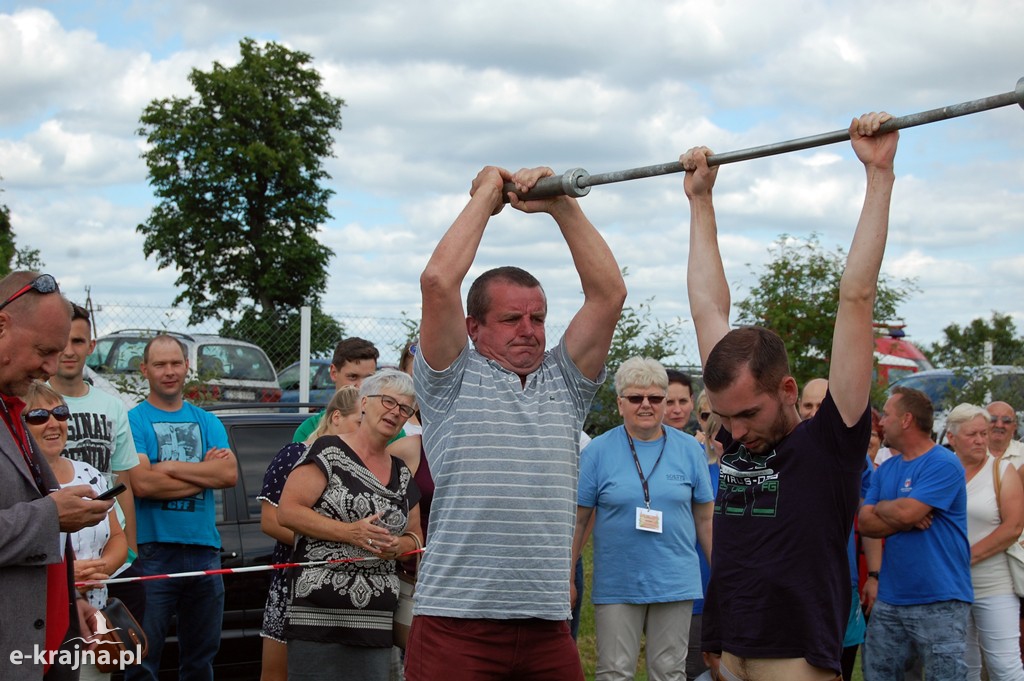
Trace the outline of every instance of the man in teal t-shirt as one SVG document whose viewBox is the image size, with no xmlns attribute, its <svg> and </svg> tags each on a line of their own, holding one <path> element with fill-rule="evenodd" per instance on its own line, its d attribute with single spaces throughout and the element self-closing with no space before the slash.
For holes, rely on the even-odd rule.
<svg viewBox="0 0 1024 681">
<path fill-rule="evenodd" d="M 360 386 L 363 380 L 376 372 L 379 352 L 371 342 L 356 336 L 341 340 L 336 346 L 330 368 L 330 375 L 337 389 L 347 385 Z M 307 418 L 297 429 L 293 437 L 293 442 L 302 443 L 318 428 L 322 416 L 322 412 Z"/>
<path fill-rule="evenodd" d="M 150 387 L 148 398 L 128 413 L 140 464 L 129 472 L 137 500 L 138 548 L 144 576 L 220 569 L 221 540 L 216 525 L 215 490 L 232 487 L 237 483 L 238 464 L 221 421 L 210 413 L 184 402 L 183 393 L 189 367 L 184 346 L 175 338 L 161 334 L 150 341 L 143 352 L 142 372 Z M 224 601 L 224 584 L 221 575 L 204 575 L 192 577 L 146 581 L 146 608 L 142 623 L 148 639 L 148 654 L 142 664 L 125 670 L 126 681 L 143 681 L 157 678 L 165 636 L 172 619 L 176 616 L 179 645 L 179 674 L 184 678 L 213 678 L 212 664 L 219 647 Z"/>
</svg>

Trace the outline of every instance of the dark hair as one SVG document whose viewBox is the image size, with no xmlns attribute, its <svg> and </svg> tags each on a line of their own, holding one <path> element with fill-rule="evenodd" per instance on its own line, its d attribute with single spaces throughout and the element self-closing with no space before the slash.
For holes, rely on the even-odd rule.
<svg viewBox="0 0 1024 681">
<path fill-rule="evenodd" d="M 419 338 L 413 338 L 406 343 L 401 354 L 398 369 L 405 372 L 407 364 L 411 364 L 418 349 Z"/>
<path fill-rule="evenodd" d="M 680 384 L 686 387 L 690 393 L 691 399 L 693 396 L 692 379 L 685 373 L 676 369 L 666 369 L 669 384 L 676 383 Z"/>
<path fill-rule="evenodd" d="M 490 309 L 491 301 L 489 293 L 489 284 L 494 281 L 502 281 L 514 285 L 526 288 L 540 288 L 543 294 L 543 289 L 539 281 L 531 274 L 520 268 L 513 266 L 504 266 L 489 270 L 478 276 L 471 286 L 467 296 L 467 315 L 482 323 Z"/>
<path fill-rule="evenodd" d="M 902 409 L 902 413 L 910 413 L 918 429 L 930 436 L 932 432 L 934 420 L 934 407 L 929 397 L 922 391 L 902 386 L 898 386 L 892 389 L 892 396 L 898 396 L 897 404 Z"/>
<path fill-rule="evenodd" d="M 379 358 L 379 352 L 375 346 L 370 341 L 357 337 L 350 337 L 340 341 L 336 346 L 332 360 L 333 366 L 337 369 L 341 369 L 345 363 L 352 361 L 367 360 L 372 360 L 376 363 Z"/>
<path fill-rule="evenodd" d="M 182 353 L 183 358 L 188 362 L 188 351 L 184 343 L 178 339 L 166 334 L 159 334 L 148 341 L 144 348 L 143 353 L 142 362 L 147 365 L 151 347 L 158 342 L 173 342 L 178 346 Z"/>
<path fill-rule="evenodd" d="M 731 330 L 715 345 L 708 357 L 704 367 L 704 381 L 707 388 L 713 391 L 718 391 L 728 388 L 737 378 L 741 367 L 746 366 L 754 377 L 758 390 L 763 393 L 776 391 L 784 377 L 791 375 L 785 345 L 779 334 L 757 325 Z"/>
<path fill-rule="evenodd" d="M 71 303 L 72 309 L 72 321 L 83 320 L 88 324 L 91 330 L 91 317 L 89 312 L 83 307 L 73 302 Z"/>
</svg>

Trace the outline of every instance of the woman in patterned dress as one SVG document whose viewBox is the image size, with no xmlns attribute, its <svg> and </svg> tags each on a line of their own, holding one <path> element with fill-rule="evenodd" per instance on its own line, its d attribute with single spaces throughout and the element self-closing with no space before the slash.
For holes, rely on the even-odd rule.
<svg viewBox="0 0 1024 681">
<path fill-rule="evenodd" d="M 280 450 L 267 469 L 262 488 L 257 498 L 261 503 L 261 530 L 276 540 L 271 563 L 285 563 L 291 561 L 295 536 L 292 531 L 281 526 L 277 519 L 277 508 L 286 479 L 295 465 L 311 444 L 324 435 L 339 435 L 351 432 L 358 427 L 360 417 L 358 389 L 353 386 L 344 386 L 335 393 L 327 407 L 316 431 L 303 443 L 290 443 Z M 263 627 L 260 634 L 263 639 L 261 681 L 287 681 L 287 652 L 284 630 L 285 615 L 290 596 L 287 576 L 285 570 L 274 570 L 264 611 Z"/>
<path fill-rule="evenodd" d="M 295 467 L 285 483 L 278 509 L 278 522 L 297 533 L 293 561 L 307 563 L 338 561 L 325 564 L 313 564 L 291 570 L 292 599 L 286 616 L 285 637 L 288 642 L 288 674 L 290 681 L 353 679 L 364 681 L 388 681 L 392 643 L 392 619 L 400 591 L 395 559 L 422 546 L 418 505 L 420 493 L 406 464 L 386 453 L 386 445 L 399 431 L 416 408 L 411 378 L 400 371 L 384 370 L 364 380 L 360 389 L 361 425 L 351 434 L 318 438 Z"/>
<path fill-rule="evenodd" d="M 93 466 L 61 456 L 67 441 L 70 412 L 62 396 L 44 383 L 37 381 L 30 386 L 25 398 L 26 406 L 23 413 L 27 429 L 43 454 L 61 486 L 90 484 L 98 495 L 108 489 L 107 479 Z M 116 511 L 112 508 L 107 518 L 96 525 L 71 534 L 71 542 L 75 553 L 74 570 L 76 581 L 108 579 L 123 565 L 127 557 L 127 541 L 116 515 Z M 84 593 L 91 605 L 99 609 L 107 604 L 107 586 L 89 588 Z M 110 679 L 110 673 L 101 673 L 94 665 L 84 665 L 81 670 L 81 680 Z"/>
</svg>

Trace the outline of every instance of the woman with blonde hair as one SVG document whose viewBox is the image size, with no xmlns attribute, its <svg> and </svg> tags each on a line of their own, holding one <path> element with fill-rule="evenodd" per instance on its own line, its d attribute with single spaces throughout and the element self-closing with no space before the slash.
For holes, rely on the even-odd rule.
<svg viewBox="0 0 1024 681">
<path fill-rule="evenodd" d="M 277 519 L 277 508 L 285 482 L 295 465 L 312 443 L 322 436 L 348 433 L 358 427 L 360 416 L 357 387 L 347 385 L 338 390 L 328 404 L 316 429 L 304 443 L 290 443 L 280 450 L 267 469 L 262 488 L 257 498 L 261 503 L 261 530 L 276 540 L 272 560 L 273 564 L 290 562 L 295 538 L 292 531 L 281 526 Z M 287 651 L 284 635 L 284 624 L 290 593 L 285 570 L 274 570 L 264 612 L 263 626 L 260 634 L 263 640 L 261 681 L 285 681 L 287 677 Z"/>
<path fill-rule="evenodd" d="M 1024 526 L 1024 486 L 1012 465 L 989 456 L 987 440 L 991 416 L 984 408 L 970 404 L 960 404 L 949 413 L 946 422 L 948 440 L 965 471 L 967 486 L 967 519 L 971 558 L 971 576 L 974 594 L 968 621 L 966 661 L 969 681 L 981 679 L 982 656 L 991 681 L 1024 681 L 1024 674 L 1019 651 L 1019 601 L 1014 592 L 1006 548 L 1017 540 Z"/>
</svg>

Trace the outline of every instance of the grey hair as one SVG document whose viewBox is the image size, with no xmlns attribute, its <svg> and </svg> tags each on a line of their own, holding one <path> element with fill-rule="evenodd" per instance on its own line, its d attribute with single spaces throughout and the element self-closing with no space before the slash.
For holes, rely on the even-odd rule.
<svg viewBox="0 0 1024 681">
<path fill-rule="evenodd" d="M 394 369 L 387 368 L 379 371 L 363 380 L 359 394 L 360 398 L 381 393 L 386 390 L 405 396 L 413 398 L 413 404 L 415 408 L 415 393 L 412 379 L 408 374 Z"/>
<path fill-rule="evenodd" d="M 655 359 L 642 357 L 631 357 L 621 364 L 615 375 L 614 384 L 617 395 L 621 395 L 624 389 L 632 386 L 639 387 L 655 386 L 667 392 L 668 386 L 668 378 L 667 373 L 663 365 Z"/>
<path fill-rule="evenodd" d="M 985 409 L 979 406 L 967 403 L 961 403 L 951 410 L 947 416 L 945 424 L 947 431 L 952 434 L 958 433 L 960 427 L 980 416 L 984 417 L 985 421 L 990 423 L 992 420 L 992 415 Z"/>
</svg>

